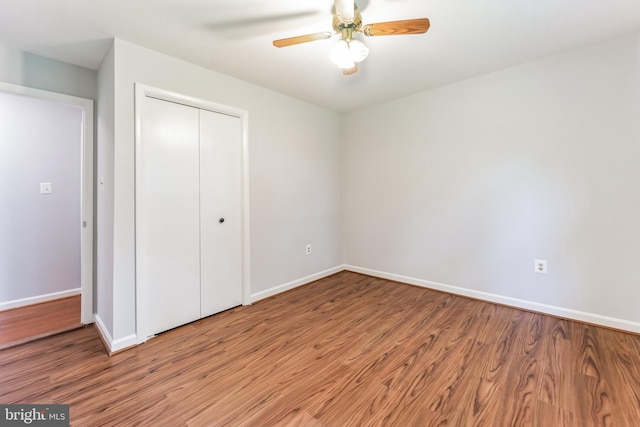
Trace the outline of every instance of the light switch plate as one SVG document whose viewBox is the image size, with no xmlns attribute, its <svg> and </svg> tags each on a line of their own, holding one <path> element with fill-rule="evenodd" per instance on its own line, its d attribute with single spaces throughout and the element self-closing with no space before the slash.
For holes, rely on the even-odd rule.
<svg viewBox="0 0 640 427">
<path fill-rule="evenodd" d="M 51 194 L 52 192 L 52 184 L 50 183 L 40 183 L 40 194 Z"/>
</svg>

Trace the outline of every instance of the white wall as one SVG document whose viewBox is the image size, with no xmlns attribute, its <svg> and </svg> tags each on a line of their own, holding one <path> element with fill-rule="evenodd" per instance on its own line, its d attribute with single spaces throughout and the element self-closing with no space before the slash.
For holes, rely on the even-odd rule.
<svg viewBox="0 0 640 427">
<path fill-rule="evenodd" d="M 114 186 L 113 259 L 113 329 L 108 331 L 116 342 L 129 343 L 135 331 L 134 187 L 134 82 L 140 83 L 248 111 L 249 117 L 249 135 L 251 271 L 251 294 L 257 294 L 342 265 L 341 211 L 340 118 L 337 114 L 259 87 L 120 40 L 114 40 L 115 117 L 114 136 L 113 181 L 104 184 Z M 313 255 L 306 256 L 304 252 L 306 242 L 313 245 Z"/>
<path fill-rule="evenodd" d="M 82 112 L 80 108 L 14 94 L 0 92 L 0 304 L 12 302 L 19 305 L 19 300 L 76 290 L 81 287 L 80 268 L 80 222 L 81 144 Z M 52 184 L 52 194 L 40 195 L 40 185 L 43 181 Z"/>
<path fill-rule="evenodd" d="M 97 121 L 96 178 L 96 237 L 95 241 L 96 253 L 95 273 L 96 291 L 95 312 L 100 314 L 99 320 L 109 332 L 113 330 L 113 195 L 114 117 L 115 113 L 114 106 L 114 52 L 113 44 L 105 56 L 97 75 Z"/>
<path fill-rule="evenodd" d="M 92 70 L 29 53 L 10 49 L 0 45 L 0 81 L 23 86 L 96 100 L 96 72 Z"/>
<path fill-rule="evenodd" d="M 343 132 L 345 262 L 358 270 L 390 275 L 424 285 L 602 323 L 640 331 L 640 269 L 637 264 L 640 257 L 640 193 L 637 188 L 640 181 L 640 45 L 636 35 L 577 50 L 347 114 Z M 548 275 L 533 274 L 534 258 L 548 259 Z"/>
</svg>

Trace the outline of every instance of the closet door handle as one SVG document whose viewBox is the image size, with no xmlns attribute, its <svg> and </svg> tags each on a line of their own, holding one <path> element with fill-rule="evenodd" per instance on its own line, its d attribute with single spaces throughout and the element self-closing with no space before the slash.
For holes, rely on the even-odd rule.
<svg viewBox="0 0 640 427">
<path fill-rule="evenodd" d="M 219 221 L 220 224 L 224 223 L 225 219 L 224 218 L 220 218 Z"/>
</svg>

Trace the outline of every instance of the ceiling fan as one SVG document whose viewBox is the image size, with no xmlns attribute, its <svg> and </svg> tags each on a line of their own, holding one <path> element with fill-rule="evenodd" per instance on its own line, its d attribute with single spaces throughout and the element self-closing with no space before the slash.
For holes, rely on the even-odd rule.
<svg viewBox="0 0 640 427">
<path fill-rule="evenodd" d="M 332 25 L 334 32 L 322 32 L 286 38 L 273 41 L 273 45 L 279 48 L 319 40 L 327 39 L 337 35 L 341 38 L 330 52 L 330 58 L 342 70 L 344 75 L 351 75 L 358 71 L 358 63 L 362 61 L 368 56 L 369 48 L 354 36 L 359 33 L 369 37 L 376 36 L 390 35 L 423 34 L 430 28 L 429 18 L 423 18 L 385 22 L 362 25 L 362 19 L 354 0 L 335 0 L 335 11 Z"/>
</svg>

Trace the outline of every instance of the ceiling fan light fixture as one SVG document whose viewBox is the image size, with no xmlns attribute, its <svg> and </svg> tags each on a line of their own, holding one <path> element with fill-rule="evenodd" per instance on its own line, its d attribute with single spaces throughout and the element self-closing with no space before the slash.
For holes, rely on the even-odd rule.
<svg viewBox="0 0 640 427">
<path fill-rule="evenodd" d="M 350 50 L 349 45 L 345 40 L 341 39 L 337 43 L 330 51 L 330 60 L 334 63 L 340 68 L 344 69 L 353 67 L 355 62 L 352 57 Z"/>
<path fill-rule="evenodd" d="M 348 44 L 350 53 L 352 58 L 354 62 L 360 62 L 364 60 L 368 56 L 369 52 L 369 48 L 362 42 L 356 39 L 352 39 Z"/>
<path fill-rule="evenodd" d="M 354 67 L 355 63 L 358 63 L 362 61 L 367 57 L 369 50 L 367 46 L 359 40 L 353 39 L 347 41 L 341 38 L 330 51 L 330 60 L 340 68 L 345 69 L 349 69 Z"/>
</svg>

